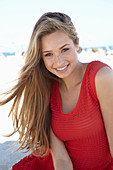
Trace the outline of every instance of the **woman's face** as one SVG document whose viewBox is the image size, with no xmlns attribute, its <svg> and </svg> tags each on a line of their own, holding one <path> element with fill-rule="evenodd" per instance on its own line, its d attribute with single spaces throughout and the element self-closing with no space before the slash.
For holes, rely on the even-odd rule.
<svg viewBox="0 0 113 170">
<path fill-rule="evenodd" d="M 74 70 L 77 64 L 77 55 L 76 50 L 77 52 L 77 46 L 79 45 L 75 45 L 72 40 L 71 40 L 67 34 L 61 31 L 57 31 L 43 37 L 42 38 L 42 56 L 46 69 L 58 77 L 63 79 L 64 78 L 68 77 Z"/>
</svg>

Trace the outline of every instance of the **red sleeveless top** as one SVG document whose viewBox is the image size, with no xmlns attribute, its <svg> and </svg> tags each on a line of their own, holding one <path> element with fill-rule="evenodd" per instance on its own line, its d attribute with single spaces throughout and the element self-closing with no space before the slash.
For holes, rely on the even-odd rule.
<svg viewBox="0 0 113 170">
<path fill-rule="evenodd" d="M 107 65 L 99 61 L 93 61 L 87 65 L 87 67 L 82 81 L 79 98 L 77 103 L 75 107 L 72 111 L 73 112 L 67 113 L 68 114 L 62 112 L 62 107 L 58 83 L 59 82 L 55 81 L 53 82 L 51 92 L 50 107 L 52 111 L 51 124 L 52 129 L 54 133 L 60 140 L 64 141 L 66 148 L 71 159 L 74 167 L 74 169 L 85 170 L 100 170 L 113 169 L 113 159 L 110 153 L 109 146 L 102 117 L 102 116 L 99 104 L 96 93 L 95 84 L 95 78 L 97 71 L 103 67 L 106 67 Z"/>
</svg>

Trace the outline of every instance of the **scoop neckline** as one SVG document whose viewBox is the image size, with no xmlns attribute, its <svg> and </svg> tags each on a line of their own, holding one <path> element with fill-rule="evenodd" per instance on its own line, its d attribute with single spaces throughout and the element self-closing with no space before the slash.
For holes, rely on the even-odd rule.
<svg viewBox="0 0 113 170">
<path fill-rule="evenodd" d="M 75 109 L 76 111 L 79 106 L 80 101 L 81 99 L 83 88 L 84 81 L 86 76 L 86 74 L 90 65 L 91 65 L 91 63 L 95 62 L 93 61 L 89 63 L 88 63 L 85 70 L 83 78 L 81 84 L 80 91 L 79 95 L 78 100 L 74 108 L 71 112 L 67 113 L 64 113 L 62 110 L 62 104 L 60 94 L 58 80 L 57 83 L 57 94 L 59 106 L 60 112 L 61 115 L 68 116 L 73 115 L 71 114 L 75 113 Z"/>
</svg>

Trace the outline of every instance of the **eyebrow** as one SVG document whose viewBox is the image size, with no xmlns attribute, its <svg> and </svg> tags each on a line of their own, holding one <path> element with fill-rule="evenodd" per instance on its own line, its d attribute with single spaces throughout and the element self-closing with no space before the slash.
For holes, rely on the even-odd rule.
<svg viewBox="0 0 113 170">
<path fill-rule="evenodd" d="M 65 44 L 58 49 L 60 49 L 64 48 L 66 46 L 71 44 Z M 43 53 L 47 53 L 52 52 L 51 50 L 49 51 L 43 51 Z"/>
<path fill-rule="evenodd" d="M 64 48 L 66 46 L 71 44 L 65 44 L 58 49 L 60 49 Z"/>
</svg>

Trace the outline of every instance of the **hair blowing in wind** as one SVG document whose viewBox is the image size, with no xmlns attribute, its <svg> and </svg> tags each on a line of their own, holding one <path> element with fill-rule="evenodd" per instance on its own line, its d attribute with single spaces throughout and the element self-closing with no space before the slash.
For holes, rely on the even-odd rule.
<svg viewBox="0 0 113 170">
<path fill-rule="evenodd" d="M 77 37 L 76 31 L 71 21 L 70 17 L 65 14 L 56 12 L 54 13 L 50 12 L 43 14 L 37 22 L 33 30 L 28 48 L 24 55 L 25 59 L 24 65 L 20 71 L 17 84 L 9 91 L 5 92 L 5 99 L 0 101 L 0 106 L 1 106 L 13 100 L 13 104 L 10 111 L 9 116 L 12 116 L 14 131 L 11 135 L 17 132 L 19 133 L 18 143 L 19 141 L 20 145 L 17 150 L 21 150 L 26 149 L 27 151 L 31 150 L 32 151 L 36 151 L 37 154 L 42 156 L 47 153 L 50 147 L 50 129 L 51 113 L 49 105 L 50 100 L 51 86 L 52 81 L 58 78 L 47 70 L 44 65 L 41 52 L 41 38 L 46 35 L 54 32 L 57 30 L 65 31 L 75 44 L 78 38 Z M 36 149 L 40 147 L 40 150 Z"/>
</svg>

